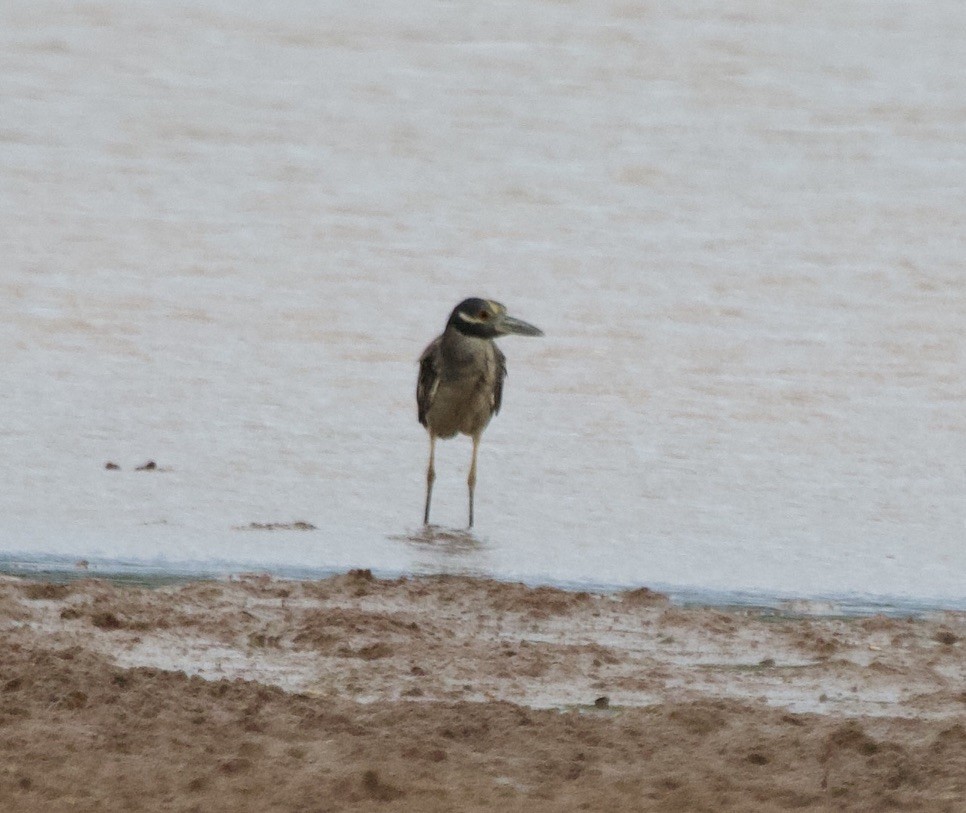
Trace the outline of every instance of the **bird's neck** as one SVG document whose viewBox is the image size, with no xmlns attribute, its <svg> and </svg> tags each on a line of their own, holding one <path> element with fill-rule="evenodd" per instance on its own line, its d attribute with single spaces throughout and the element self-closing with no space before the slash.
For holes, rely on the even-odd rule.
<svg viewBox="0 0 966 813">
<path fill-rule="evenodd" d="M 493 342 L 489 337 L 480 337 L 467 334 L 449 325 L 446 332 L 450 335 L 444 335 L 444 339 L 441 345 L 441 351 L 448 365 L 455 367 L 469 366 L 474 364 L 481 356 L 492 352 Z"/>
</svg>

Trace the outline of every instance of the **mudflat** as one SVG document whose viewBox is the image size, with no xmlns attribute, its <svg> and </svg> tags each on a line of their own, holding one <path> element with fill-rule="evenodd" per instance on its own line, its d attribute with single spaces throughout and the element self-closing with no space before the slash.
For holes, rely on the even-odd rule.
<svg viewBox="0 0 966 813">
<path fill-rule="evenodd" d="M 966 614 L 946 612 L 911 618 L 833 616 L 810 604 L 776 609 L 681 607 L 646 589 L 603 595 L 453 576 L 379 580 L 364 570 L 325 580 L 299 582 L 252 576 L 147 589 L 88 578 L 62 584 L 5 577 L 0 583 L 0 809 L 15 811 L 251 811 L 892 810 L 960 811 L 966 791 Z"/>
</svg>

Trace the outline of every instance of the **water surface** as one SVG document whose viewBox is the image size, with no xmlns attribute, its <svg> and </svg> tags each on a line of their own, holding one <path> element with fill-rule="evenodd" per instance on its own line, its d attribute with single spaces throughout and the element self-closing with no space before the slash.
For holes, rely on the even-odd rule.
<svg viewBox="0 0 966 813">
<path fill-rule="evenodd" d="M 953 0 L 919 6 L 871 1 L 768 8 L 745 0 L 665 6 L 523 1 L 503 9 L 427 2 L 366 4 L 173 2 L 78 3 L 6 3 L 0 13 L 0 73 L 4 78 L 0 149 L 0 367 L 1 552 L 24 563 L 52 556 L 165 567 L 374 568 L 381 572 L 464 570 L 510 578 L 808 596 L 871 595 L 966 607 L 966 384 L 964 380 L 966 169 L 966 7 Z M 504 339 L 510 371 L 503 408 L 482 443 L 475 534 L 464 538 L 467 439 L 439 444 L 433 518 L 441 533 L 420 529 L 427 442 L 415 418 L 416 359 L 458 300 L 469 295 L 493 296 L 546 332 L 544 339 Z M 251 522 L 315 524 L 315 532 L 235 530 Z M 164 471 L 133 471 L 152 458 Z"/>
</svg>

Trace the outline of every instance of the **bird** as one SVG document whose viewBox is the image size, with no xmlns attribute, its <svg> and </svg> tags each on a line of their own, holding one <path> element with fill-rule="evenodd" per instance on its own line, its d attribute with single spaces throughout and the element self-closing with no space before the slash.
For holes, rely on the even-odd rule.
<svg viewBox="0 0 966 813">
<path fill-rule="evenodd" d="M 503 335 L 542 336 L 543 332 L 533 325 L 509 315 L 504 305 L 492 300 L 474 297 L 463 300 L 452 310 L 443 332 L 428 345 L 420 356 L 416 396 L 419 421 L 429 433 L 430 448 L 426 479 L 424 526 L 429 524 L 431 496 L 435 477 L 434 457 L 436 440 L 452 438 L 459 432 L 472 438 L 472 457 L 467 481 L 469 500 L 469 527 L 473 528 L 478 446 L 483 432 L 501 406 L 507 359 L 493 340 Z"/>
</svg>

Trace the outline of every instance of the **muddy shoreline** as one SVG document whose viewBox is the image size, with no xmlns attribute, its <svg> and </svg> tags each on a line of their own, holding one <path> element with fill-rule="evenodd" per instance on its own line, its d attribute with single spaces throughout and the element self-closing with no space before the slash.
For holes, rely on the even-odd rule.
<svg viewBox="0 0 966 813">
<path fill-rule="evenodd" d="M 261 576 L 143 588 L 90 579 L 60 584 L 7 577 L 0 581 L 0 635 L 3 641 L 0 728 L 5 768 L 0 776 L 0 808 L 14 810 L 784 810 L 956 810 L 966 792 L 966 614 L 945 612 L 916 617 L 821 618 L 756 610 L 676 606 L 652 590 L 594 594 L 452 576 L 381 580 L 359 571 L 320 581 L 287 581 Z"/>
</svg>

